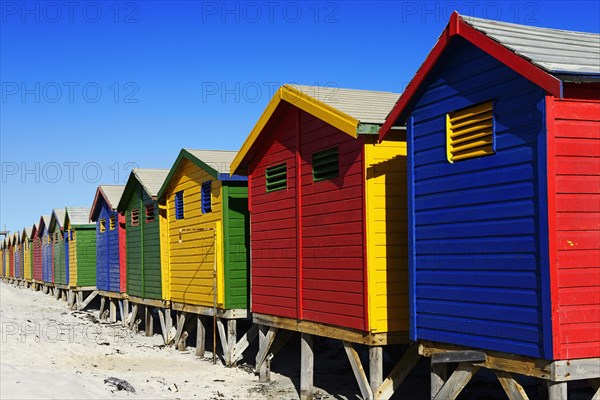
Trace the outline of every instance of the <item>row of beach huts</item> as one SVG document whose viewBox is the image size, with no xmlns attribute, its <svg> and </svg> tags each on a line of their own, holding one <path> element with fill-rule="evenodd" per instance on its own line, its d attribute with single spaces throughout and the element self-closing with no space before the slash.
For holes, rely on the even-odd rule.
<svg viewBox="0 0 600 400">
<path fill-rule="evenodd" d="M 276 93 L 238 152 L 182 149 L 170 169 L 133 169 L 125 186 L 99 185 L 91 207 L 59 207 L 2 241 L 2 279 L 66 298 L 71 307 L 81 309 L 100 298 L 100 315 L 153 335 L 154 318 L 158 318 L 164 340 L 184 349 L 187 338 L 195 329 L 197 354 L 204 354 L 207 324 L 214 324 L 214 341 L 227 365 L 235 365 L 256 338 L 259 344 L 255 367 L 261 381 L 268 380 L 270 359 L 295 332 L 301 335 L 301 398 L 312 398 L 314 335 L 342 341 L 363 398 L 389 398 L 423 356 L 431 359 L 431 399 L 455 399 L 480 367 L 494 371 L 509 399 L 525 399 L 528 395 L 517 377 L 524 375 L 546 381 L 550 400 L 566 399 L 568 381 L 589 380 L 600 399 L 600 35 L 531 27 L 460 16 L 455 14 L 403 94 L 311 86 L 283 85 Z M 384 371 L 383 349 L 400 343 L 406 349 L 390 371 Z M 361 363 L 358 346 L 368 346 L 368 366 Z"/>
</svg>

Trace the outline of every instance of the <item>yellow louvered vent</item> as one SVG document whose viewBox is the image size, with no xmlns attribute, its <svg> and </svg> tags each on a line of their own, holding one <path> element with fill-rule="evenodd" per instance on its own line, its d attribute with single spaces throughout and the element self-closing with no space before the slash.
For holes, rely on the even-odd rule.
<svg viewBox="0 0 600 400">
<path fill-rule="evenodd" d="M 450 163 L 471 158 L 494 154 L 493 102 L 488 102 L 447 114 L 446 122 L 447 152 L 447 158 Z"/>
</svg>

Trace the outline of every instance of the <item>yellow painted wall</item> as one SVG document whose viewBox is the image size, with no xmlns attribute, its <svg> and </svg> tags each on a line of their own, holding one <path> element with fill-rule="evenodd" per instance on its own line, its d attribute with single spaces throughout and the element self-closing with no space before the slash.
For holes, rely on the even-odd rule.
<svg viewBox="0 0 600 400">
<path fill-rule="evenodd" d="M 214 256 L 214 234 L 213 230 L 201 231 L 205 228 L 217 228 L 217 255 L 222 244 L 222 198 L 221 183 L 205 171 L 184 158 L 177 171 L 172 177 L 164 196 L 166 212 L 161 212 L 161 231 L 167 232 L 166 236 L 161 234 L 161 245 L 165 250 L 163 261 L 167 260 L 166 267 L 168 276 L 163 276 L 163 283 L 168 283 L 170 300 L 174 302 L 212 307 L 214 300 L 213 282 Z M 212 204 L 212 213 L 201 214 L 201 183 L 212 180 L 211 198 Z M 218 304 L 224 304 L 223 287 L 223 260 L 222 255 L 217 258 L 217 300 Z M 184 219 L 176 220 L 175 215 L 175 193 L 184 190 Z"/>
<path fill-rule="evenodd" d="M 68 282 L 69 286 L 74 287 L 76 286 L 77 280 L 77 233 L 73 231 L 73 239 L 69 243 L 69 278 Z M 68 229 L 71 229 L 70 224 Z"/>
<path fill-rule="evenodd" d="M 369 318 L 369 324 L 371 332 L 389 332 L 408 331 L 408 231 L 407 227 L 406 140 L 404 133 L 392 133 L 380 144 L 376 144 L 377 136 L 366 136 L 365 152 L 367 216 L 367 243 Z"/>
<path fill-rule="evenodd" d="M 170 293 L 169 262 L 169 252 L 170 246 L 168 228 L 169 225 L 168 220 L 168 212 L 165 198 L 159 200 L 159 221 L 160 239 L 161 261 L 161 274 L 162 296 L 163 300 L 171 300 Z"/>
<path fill-rule="evenodd" d="M 24 277 L 27 281 L 32 279 L 31 270 L 31 245 L 32 245 L 29 239 L 25 239 L 22 245 L 23 247 L 23 253 Z"/>
</svg>

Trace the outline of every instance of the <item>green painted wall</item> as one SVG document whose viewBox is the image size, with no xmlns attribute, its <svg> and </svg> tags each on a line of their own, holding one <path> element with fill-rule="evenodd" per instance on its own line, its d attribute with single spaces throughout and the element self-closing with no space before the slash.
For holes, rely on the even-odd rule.
<svg viewBox="0 0 600 400">
<path fill-rule="evenodd" d="M 248 302 L 249 290 L 248 286 L 250 239 L 249 232 L 248 190 L 245 182 L 224 182 L 223 193 L 225 260 L 224 266 L 225 280 L 225 309 L 248 309 Z"/>
<path fill-rule="evenodd" d="M 127 202 L 126 217 L 127 275 L 127 293 L 133 296 L 154 299 L 162 299 L 160 245 L 158 203 L 152 200 L 142 188 L 140 184 L 136 182 L 136 186 Z M 145 206 L 154 203 L 155 216 L 154 222 L 146 223 Z M 131 210 L 139 209 L 139 225 L 135 226 L 131 225 Z"/>
<path fill-rule="evenodd" d="M 54 283 L 61 285 L 66 285 L 66 273 L 65 250 L 65 245 L 63 240 L 60 238 L 53 243 L 54 249 Z M 60 232 L 59 236 L 63 234 Z"/>
<path fill-rule="evenodd" d="M 77 253 L 77 282 L 76 286 L 88 286 L 96 287 L 96 235 L 95 226 L 91 228 L 80 228 L 76 230 L 75 229 Z M 73 266 L 69 265 L 71 269 Z"/>
</svg>

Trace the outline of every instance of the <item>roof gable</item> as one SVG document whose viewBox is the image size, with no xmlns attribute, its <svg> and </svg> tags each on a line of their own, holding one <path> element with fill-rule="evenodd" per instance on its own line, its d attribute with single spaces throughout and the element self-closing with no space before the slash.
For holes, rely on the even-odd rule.
<svg viewBox="0 0 600 400">
<path fill-rule="evenodd" d="M 66 212 L 66 208 L 55 208 L 52 212 L 50 219 L 49 225 L 48 227 L 49 231 L 53 232 L 56 230 L 56 226 L 58 226 L 59 230 L 62 230 L 62 226 Z"/>
<path fill-rule="evenodd" d="M 519 28 L 524 30 L 538 32 L 539 37 L 545 37 L 548 41 L 549 34 L 554 42 L 567 43 L 566 39 L 560 39 L 560 35 L 565 31 L 528 27 L 473 18 L 464 18 L 454 11 L 451 17 L 449 23 L 425 60 L 388 116 L 379 133 L 379 139 L 383 140 L 393 127 L 399 124 L 404 124 L 410 109 L 414 105 L 421 93 L 421 89 L 442 54 L 454 37 L 460 36 L 472 44 L 554 96 L 562 98 L 563 83 L 559 76 L 559 71 L 550 71 L 543 68 L 550 68 L 552 64 L 547 64 L 544 60 L 549 61 L 542 52 L 538 55 L 531 44 L 524 46 L 522 37 L 513 39 L 510 33 Z M 599 35 L 589 34 L 581 34 L 587 38 L 592 38 Z M 575 32 L 569 32 L 574 35 L 582 33 Z M 577 73 L 573 67 L 571 73 Z M 600 61 L 600 50 L 597 57 Z M 582 71 L 592 71 L 586 69 Z"/>
<path fill-rule="evenodd" d="M 395 93 L 325 87 L 292 85 L 283 85 L 275 94 L 245 141 L 231 165 L 232 172 L 236 174 L 246 174 L 245 168 L 248 162 L 247 157 L 271 118 L 275 113 L 281 103 L 286 102 L 322 120 L 354 138 L 358 137 L 358 133 L 377 133 L 380 125 L 384 123 L 385 117 L 401 95 Z"/>
<path fill-rule="evenodd" d="M 236 175 L 230 175 L 230 169 L 231 165 L 238 151 L 216 150 L 204 150 L 182 149 L 158 192 L 157 197 L 161 198 L 168 187 L 171 180 L 179 168 L 184 159 L 190 161 L 199 168 L 205 171 L 218 180 L 225 181 L 230 180 L 243 181 L 247 180 L 247 177 Z"/>
<path fill-rule="evenodd" d="M 69 223 L 73 227 L 95 227 L 95 224 L 90 223 L 89 218 L 90 213 L 91 209 L 88 207 L 67 207 L 66 209 L 64 221 L 63 226 L 67 227 Z"/>
<path fill-rule="evenodd" d="M 165 179 L 169 173 L 169 169 L 143 169 L 137 168 L 132 170 L 126 184 L 122 195 L 117 207 L 118 211 L 125 211 L 129 199 L 135 189 L 136 185 L 140 185 L 142 189 L 146 192 L 148 196 L 155 200 L 157 197 L 158 192 L 165 180 Z"/>
<path fill-rule="evenodd" d="M 125 185 L 101 185 L 97 189 L 91 209 L 90 207 L 89 221 L 96 221 L 101 210 L 104 205 L 108 206 L 111 210 L 116 210 L 119 202 L 124 192 Z"/>
</svg>

